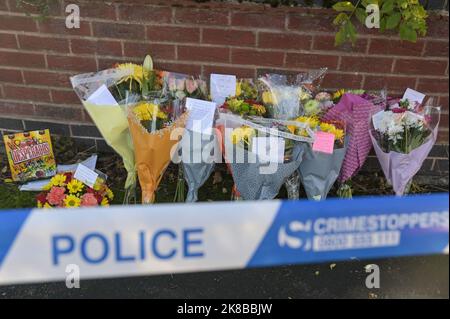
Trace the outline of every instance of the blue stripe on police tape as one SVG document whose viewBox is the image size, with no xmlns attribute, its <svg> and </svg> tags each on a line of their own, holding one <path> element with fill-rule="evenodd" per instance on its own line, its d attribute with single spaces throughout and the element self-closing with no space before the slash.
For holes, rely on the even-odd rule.
<svg viewBox="0 0 450 319">
<path fill-rule="evenodd" d="M 4 211 L 0 211 L 0 221 L 1 219 L 0 228 L 0 268 L 2 263 L 13 243 L 18 233 L 31 211 L 31 209 L 23 209 L 25 210 Z"/>
<path fill-rule="evenodd" d="M 345 201 L 335 200 L 327 200 L 318 204 L 310 201 L 288 202 L 283 203 L 273 223 L 247 266 L 306 263 L 343 260 L 353 258 L 363 259 L 413 255 L 436 254 L 443 253 L 449 242 L 448 215 L 449 199 L 448 194 L 434 194 L 436 195 L 397 197 L 369 197 Z"/>
</svg>

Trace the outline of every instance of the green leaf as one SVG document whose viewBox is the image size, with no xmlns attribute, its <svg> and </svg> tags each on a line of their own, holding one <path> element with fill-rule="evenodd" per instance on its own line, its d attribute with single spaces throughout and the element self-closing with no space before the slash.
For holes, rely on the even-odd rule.
<svg viewBox="0 0 450 319">
<path fill-rule="evenodd" d="M 394 0 L 386 0 L 383 4 L 380 12 L 383 13 L 389 13 L 393 11 L 394 7 Z"/>
<path fill-rule="evenodd" d="M 406 40 L 412 42 L 416 42 L 417 40 L 417 32 L 412 28 L 405 23 L 402 23 L 400 26 L 400 37 L 402 40 Z"/>
<path fill-rule="evenodd" d="M 377 4 L 380 2 L 377 0 L 362 0 L 361 3 L 364 8 L 366 8 L 368 5 L 373 4 Z"/>
<path fill-rule="evenodd" d="M 386 17 L 382 17 L 380 20 L 380 32 L 383 32 L 381 33 L 385 32 L 386 29 L 387 19 Z"/>
<path fill-rule="evenodd" d="M 342 25 L 339 29 L 335 36 L 335 46 L 339 46 L 343 44 L 346 40 L 347 39 L 346 30 L 344 25 Z"/>
<path fill-rule="evenodd" d="M 357 18 L 361 24 L 365 24 L 365 21 L 367 17 L 367 14 L 365 10 L 359 7 L 358 7 L 355 12 L 355 14 Z"/>
<path fill-rule="evenodd" d="M 393 29 L 397 27 L 401 19 L 401 14 L 398 12 L 396 12 L 391 15 L 387 17 L 386 22 L 386 29 Z"/>
<path fill-rule="evenodd" d="M 335 11 L 342 12 L 352 12 L 355 8 L 353 4 L 351 2 L 347 1 L 342 1 L 344 2 L 339 2 L 332 6 L 334 7 L 332 7 Z"/>
<path fill-rule="evenodd" d="M 357 38 L 357 34 L 356 29 L 353 24 L 349 21 L 345 24 L 346 31 L 347 37 L 352 43 L 353 46 L 356 42 Z"/>
<path fill-rule="evenodd" d="M 349 20 L 349 18 L 347 14 L 343 12 L 340 12 L 333 21 L 333 24 L 336 25 L 342 25 L 343 23 L 344 22 Z"/>
</svg>

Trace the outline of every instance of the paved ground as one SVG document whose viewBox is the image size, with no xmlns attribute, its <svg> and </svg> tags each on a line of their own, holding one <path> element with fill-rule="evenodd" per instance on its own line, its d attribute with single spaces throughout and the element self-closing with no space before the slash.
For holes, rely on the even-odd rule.
<svg viewBox="0 0 450 319">
<path fill-rule="evenodd" d="M 64 283 L 58 283 L 12 286 L 0 287 L 0 298 L 445 298 L 449 299 L 449 256 L 427 256 L 365 261 L 353 261 L 342 263 L 299 266 L 293 266 L 235 271 L 199 273 L 116 279 L 82 281 L 80 289 L 67 289 Z M 366 274 L 364 266 L 370 263 L 378 264 L 381 272 L 381 289 L 367 289 L 365 285 Z"/>
</svg>

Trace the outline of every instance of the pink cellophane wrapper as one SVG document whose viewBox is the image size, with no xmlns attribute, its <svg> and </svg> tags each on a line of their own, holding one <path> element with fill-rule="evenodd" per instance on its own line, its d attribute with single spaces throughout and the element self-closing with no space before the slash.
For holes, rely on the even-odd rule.
<svg viewBox="0 0 450 319">
<path fill-rule="evenodd" d="M 384 109 L 385 105 L 381 104 L 375 104 L 355 94 L 346 93 L 342 97 L 339 102 L 324 115 L 323 120 L 328 121 L 344 121 L 346 125 L 346 134 L 349 139 L 348 146 L 346 153 L 338 179 L 341 183 L 346 181 L 356 174 L 363 165 L 372 147 L 372 143 L 370 137 L 367 133 L 369 129 L 371 115 Z"/>
<path fill-rule="evenodd" d="M 386 153 L 380 148 L 376 140 L 373 136 L 371 131 L 369 131 L 372 142 L 378 159 L 386 178 L 391 184 L 396 195 L 398 196 L 402 196 L 408 183 L 420 169 L 424 161 L 427 157 L 433 146 L 436 140 L 437 136 L 438 125 L 437 124 L 431 135 L 424 144 L 413 150 L 408 154 L 399 153 L 393 151 Z"/>
</svg>

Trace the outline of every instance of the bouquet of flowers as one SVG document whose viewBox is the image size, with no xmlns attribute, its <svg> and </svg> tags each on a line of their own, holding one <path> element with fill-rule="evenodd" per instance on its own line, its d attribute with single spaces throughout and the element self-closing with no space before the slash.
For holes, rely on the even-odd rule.
<svg viewBox="0 0 450 319">
<path fill-rule="evenodd" d="M 304 157 L 298 168 L 299 176 L 308 198 L 314 200 L 320 200 L 325 199 L 328 193 L 338 176 L 343 162 L 346 150 L 345 143 L 345 123 L 339 122 L 328 122 L 322 121 L 317 117 L 307 117 L 303 116 L 294 120 L 308 124 L 311 129 L 315 132 L 325 132 L 334 135 L 334 148 L 332 154 L 314 151 L 310 145 L 306 148 Z M 290 129 L 294 134 L 301 135 L 305 135 L 305 130 L 296 128 L 291 126 Z"/>
<path fill-rule="evenodd" d="M 214 168 L 214 160 L 198 161 L 194 160 L 197 154 L 202 154 L 214 141 L 214 135 L 205 136 L 202 134 L 188 129 L 184 129 L 183 137 L 179 145 L 182 153 L 182 163 L 179 167 L 178 172 L 178 179 L 174 201 L 179 202 L 185 201 L 190 202 L 195 202 L 198 198 L 198 189 L 206 182 Z M 167 84 L 167 91 L 175 109 L 182 114 L 186 109 L 186 99 L 191 98 L 205 100 L 208 98 L 208 93 L 206 81 L 201 78 L 196 78 L 184 74 L 172 73 L 168 73 L 165 79 Z M 186 197 L 184 189 L 185 180 L 188 186 L 188 191 Z"/>
<path fill-rule="evenodd" d="M 384 110 L 386 106 L 386 99 L 380 98 L 376 96 L 365 93 L 358 95 L 351 93 L 344 93 L 337 104 L 327 111 L 322 120 L 328 122 L 336 121 L 345 123 L 347 142 L 347 146 L 344 159 L 338 180 L 342 184 L 338 192 L 341 197 L 351 197 L 351 188 L 347 183 L 359 170 L 363 165 L 372 147 L 370 137 L 367 133 L 371 115 L 381 110 Z"/>
<path fill-rule="evenodd" d="M 99 177 L 96 181 L 95 185 L 91 188 L 73 177 L 73 173 L 69 172 L 55 175 L 45 187 L 43 192 L 39 193 L 36 197 L 38 208 L 72 208 L 79 207 L 104 206 L 108 206 L 113 199 L 114 195 L 110 188 L 106 185 L 105 180 Z"/>
<path fill-rule="evenodd" d="M 150 56 L 146 56 L 143 66 L 131 63 L 116 64 L 113 68 L 94 73 L 90 73 L 82 74 L 71 77 L 72 86 L 79 97 L 88 113 L 96 125 L 106 142 L 122 157 L 127 174 L 125 185 L 126 193 L 125 202 L 129 202 L 134 195 L 136 183 L 136 174 L 134 152 L 134 147 L 131 137 L 125 108 L 127 104 L 141 100 L 144 93 L 148 96 L 152 89 L 152 84 L 155 93 L 160 85 L 161 73 L 156 71 L 152 70 L 152 62 Z"/>
<path fill-rule="evenodd" d="M 259 88 L 263 91 L 258 91 L 258 95 L 242 97 L 238 96 L 227 99 L 221 110 L 219 123 L 224 127 L 223 142 L 224 156 L 231 170 L 238 195 L 247 200 L 272 199 L 278 194 L 279 190 L 288 177 L 297 169 L 304 152 L 304 143 L 297 143 L 301 141 L 311 141 L 311 135 L 303 136 L 297 136 L 288 131 L 288 124 L 304 128 L 312 135 L 311 130 L 302 123 L 292 123 L 288 121 L 292 115 L 298 115 L 300 106 L 299 99 L 299 88 L 292 85 L 286 85 L 276 86 L 277 81 L 282 81 L 281 76 L 273 75 L 262 78 Z M 238 93 L 251 90 L 238 90 Z"/>
<path fill-rule="evenodd" d="M 440 109 L 428 106 L 420 113 L 411 111 L 418 108 L 415 102 L 414 107 L 410 107 L 410 103 L 406 102 L 395 107 L 393 109 L 379 112 L 372 117 L 372 123 L 370 129 L 370 136 L 378 158 L 387 179 L 392 185 L 396 195 L 402 195 L 406 192 L 415 174 L 419 171 L 422 164 L 428 155 L 436 140 L 440 114 Z"/>
<path fill-rule="evenodd" d="M 155 192 L 171 159 L 172 148 L 178 144 L 178 139 L 171 134 L 176 130 L 181 129 L 177 135 L 181 135 L 185 119 L 185 114 L 178 116 L 180 112 L 175 111 L 171 104 L 161 85 L 161 91 L 157 92 L 154 87 L 150 92 L 154 92 L 151 97 L 137 103 L 128 105 L 128 122 L 133 142 L 136 161 L 136 167 L 142 192 L 142 203 L 153 203 L 155 200 Z"/>
</svg>

